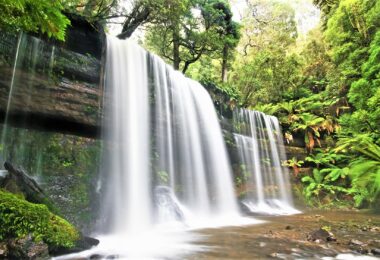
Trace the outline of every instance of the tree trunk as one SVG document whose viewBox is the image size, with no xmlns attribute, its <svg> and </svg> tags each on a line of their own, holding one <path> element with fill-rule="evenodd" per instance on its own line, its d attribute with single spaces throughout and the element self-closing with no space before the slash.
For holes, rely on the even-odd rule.
<svg viewBox="0 0 380 260">
<path fill-rule="evenodd" d="M 145 23 L 149 20 L 150 14 L 150 9 L 147 7 L 142 6 L 142 8 L 139 4 L 134 7 L 129 16 L 125 21 L 123 25 L 122 32 L 118 35 L 116 36 L 120 39 L 126 39 L 130 37 L 137 28 Z"/>
<path fill-rule="evenodd" d="M 180 62 L 180 52 L 179 54 L 180 41 L 178 28 L 175 28 L 173 31 L 173 66 L 175 70 L 179 70 Z"/>
<path fill-rule="evenodd" d="M 229 49 L 227 44 L 225 44 L 223 48 L 222 63 L 222 71 L 221 78 L 222 82 L 227 82 L 227 76 L 228 70 L 227 66 L 228 60 L 228 51 Z"/>
</svg>

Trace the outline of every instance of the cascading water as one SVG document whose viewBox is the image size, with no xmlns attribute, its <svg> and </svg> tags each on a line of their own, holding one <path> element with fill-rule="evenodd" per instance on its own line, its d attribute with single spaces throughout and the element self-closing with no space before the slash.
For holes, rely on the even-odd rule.
<svg viewBox="0 0 380 260">
<path fill-rule="evenodd" d="M 130 43 L 126 44 L 122 41 L 108 40 L 107 58 L 106 85 L 107 102 L 106 107 L 106 118 L 110 119 L 110 123 L 105 130 L 105 139 L 109 144 L 107 163 L 109 169 L 106 173 L 109 187 L 106 192 L 107 196 L 105 201 L 107 218 L 110 226 L 109 233 L 124 233 L 139 232 L 151 229 L 152 219 L 151 192 L 149 148 L 149 108 L 148 85 L 148 69 L 146 61 L 146 54 L 142 49 L 129 47 Z"/>
<path fill-rule="evenodd" d="M 109 169 L 107 173 L 108 186 L 106 211 L 114 231 L 132 232 L 150 228 L 156 221 L 157 209 L 154 198 L 162 189 L 156 188 L 166 186 L 174 197 L 190 214 L 185 221 L 193 221 L 192 216 L 203 217 L 238 215 L 229 163 L 218 120 L 211 99 L 206 91 L 200 84 L 185 77 L 168 66 L 158 57 L 149 54 L 133 43 L 108 38 L 108 48 L 106 84 L 110 108 L 106 113 L 106 117 L 111 118 L 106 131 L 106 139 L 109 143 L 108 159 Z"/>
<path fill-rule="evenodd" d="M 234 112 L 234 121 L 239 133 L 235 133 L 234 136 L 238 152 L 244 171 L 244 183 L 248 193 L 242 202 L 253 212 L 272 214 L 294 214 L 299 212 L 293 206 L 291 191 L 287 169 L 281 164 L 286 158 L 280 126 L 277 118 L 273 116 L 269 116 L 257 111 L 253 111 L 241 109 Z"/>
<path fill-rule="evenodd" d="M 163 61 L 155 56 L 149 55 L 150 72 L 153 81 L 155 108 L 153 127 L 154 150 L 158 156 L 153 162 L 154 170 L 153 175 L 158 175 L 159 178 L 166 174 L 168 180 L 159 180 L 161 184 L 168 185 L 181 202 L 195 215 L 204 217 L 228 215 L 239 215 L 234 195 L 230 166 L 216 113 L 210 97 L 204 88 L 197 82 L 186 78 L 180 73 L 165 65 Z"/>
<path fill-rule="evenodd" d="M 132 42 L 107 38 L 107 49 L 105 109 L 105 128 L 104 135 L 105 145 L 104 172 L 101 191 L 104 196 L 100 225 L 103 236 L 96 252 L 102 254 L 112 253 L 124 257 L 141 258 L 165 254 L 165 248 L 176 254 L 183 254 L 190 244 L 185 243 L 189 238 L 189 232 L 184 239 L 176 233 L 167 234 L 168 230 L 177 232 L 179 227 L 182 231 L 194 228 L 227 225 L 246 224 L 248 220 L 240 218 L 234 191 L 230 165 L 217 116 L 210 97 L 205 89 L 198 83 L 185 77 L 165 64 L 161 59 L 148 53 Z M 159 234 L 152 234 L 152 230 L 159 230 Z M 162 227 L 166 232 L 162 236 Z"/>
</svg>

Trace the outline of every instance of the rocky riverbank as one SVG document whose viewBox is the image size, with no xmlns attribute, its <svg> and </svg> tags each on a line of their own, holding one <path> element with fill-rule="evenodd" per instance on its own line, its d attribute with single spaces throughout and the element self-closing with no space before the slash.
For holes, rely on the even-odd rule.
<svg viewBox="0 0 380 260">
<path fill-rule="evenodd" d="M 256 217 L 267 221 L 260 225 L 233 227 L 203 230 L 199 233 L 206 236 L 205 240 L 199 242 L 206 250 L 198 254 L 190 256 L 188 259 L 298 259 L 319 259 L 325 257 L 343 257 L 342 259 L 354 256 L 380 257 L 380 216 L 368 212 L 354 211 L 312 211 L 306 213 L 290 216 Z"/>
</svg>

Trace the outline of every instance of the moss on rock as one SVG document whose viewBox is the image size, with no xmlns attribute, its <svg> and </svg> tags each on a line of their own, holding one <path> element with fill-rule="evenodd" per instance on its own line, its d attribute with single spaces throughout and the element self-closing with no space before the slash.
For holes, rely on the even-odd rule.
<svg viewBox="0 0 380 260">
<path fill-rule="evenodd" d="M 59 247 L 68 248 L 73 248 L 80 237 L 79 231 L 65 220 L 49 211 L 46 205 L 30 203 L 16 195 L 0 190 L 0 240 L 4 239 L 25 237 L 29 234 L 37 241 L 43 241 L 50 247 L 55 248 Z"/>
</svg>

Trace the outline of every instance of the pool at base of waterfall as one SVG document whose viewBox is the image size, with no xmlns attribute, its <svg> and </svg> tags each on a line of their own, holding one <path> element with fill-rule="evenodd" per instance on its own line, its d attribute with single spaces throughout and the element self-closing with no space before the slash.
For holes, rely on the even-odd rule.
<svg viewBox="0 0 380 260">
<path fill-rule="evenodd" d="M 379 236 L 380 232 L 380 216 L 365 212 L 339 211 L 311 211 L 306 213 L 287 216 L 262 216 L 258 219 L 242 218 L 240 223 L 236 221 L 234 226 L 222 226 L 210 228 L 185 228 L 176 224 L 160 226 L 146 233 L 104 237 L 98 237 L 101 241 L 98 247 L 78 254 L 60 257 L 56 259 L 200 259 L 308 259 L 312 258 L 323 259 L 378 259 L 376 253 L 380 246 Z M 312 241 L 308 238 L 310 233 L 322 227 L 328 229 L 335 237 L 337 241 Z"/>
<path fill-rule="evenodd" d="M 264 221 L 249 217 L 242 217 L 234 215 L 211 218 L 207 216 L 205 218 L 192 216 L 188 218 L 185 222 L 175 221 L 154 225 L 152 229 L 145 232 L 129 233 L 115 233 L 111 235 L 101 235 L 96 238 L 100 240 L 99 245 L 89 250 L 78 253 L 57 257 L 54 259 L 59 260 L 86 259 L 178 259 L 182 259 L 190 256 L 194 254 L 209 250 L 210 248 L 202 245 L 202 241 L 207 241 L 208 236 L 200 233 L 204 229 L 221 229 L 227 226 L 232 227 L 254 225 L 264 223 Z"/>
</svg>

